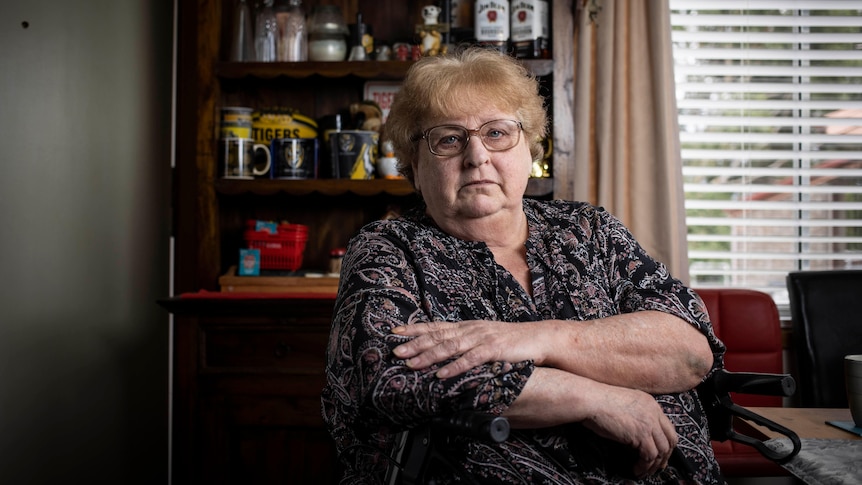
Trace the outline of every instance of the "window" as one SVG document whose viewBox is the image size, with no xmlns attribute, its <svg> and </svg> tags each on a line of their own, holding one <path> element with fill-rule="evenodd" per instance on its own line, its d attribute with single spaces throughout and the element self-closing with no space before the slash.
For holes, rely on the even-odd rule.
<svg viewBox="0 0 862 485">
<path fill-rule="evenodd" d="M 862 1 L 799 0 L 670 0 L 688 235 L 691 281 L 695 287 L 723 286 L 753 288 L 771 293 L 780 307 L 787 304 L 785 277 L 789 271 L 862 267 Z"/>
</svg>

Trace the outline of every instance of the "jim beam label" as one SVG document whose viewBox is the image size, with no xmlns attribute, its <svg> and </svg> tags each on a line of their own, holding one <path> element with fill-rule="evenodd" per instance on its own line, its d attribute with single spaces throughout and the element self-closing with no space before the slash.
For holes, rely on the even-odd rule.
<svg viewBox="0 0 862 485">
<path fill-rule="evenodd" d="M 476 41 L 481 45 L 494 46 L 503 51 L 507 51 L 510 31 L 509 20 L 509 2 L 496 0 L 477 0 L 475 4 L 475 14 L 474 16 Z"/>
<path fill-rule="evenodd" d="M 549 28 L 548 2 L 544 0 L 517 0 L 512 3 L 511 10 L 511 42 L 514 55 L 519 58 L 550 58 L 549 47 L 549 39 L 550 35 Z"/>
</svg>

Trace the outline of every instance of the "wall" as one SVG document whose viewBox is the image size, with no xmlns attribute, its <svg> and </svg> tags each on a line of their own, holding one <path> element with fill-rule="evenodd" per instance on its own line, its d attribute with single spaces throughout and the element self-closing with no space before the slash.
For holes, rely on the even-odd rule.
<svg viewBox="0 0 862 485">
<path fill-rule="evenodd" d="M 168 293 L 169 269 L 172 4 L 171 0 L 30 0 L 0 3 L 0 235 L 0 483 L 102 483 L 145 484 L 167 483 L 168 457 L 168 316 L 154 302 Z"/>
</svg>

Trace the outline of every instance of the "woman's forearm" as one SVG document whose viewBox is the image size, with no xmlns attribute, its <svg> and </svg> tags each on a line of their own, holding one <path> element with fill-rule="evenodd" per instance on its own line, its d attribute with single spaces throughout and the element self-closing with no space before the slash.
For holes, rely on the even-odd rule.
<svg viewBox="0 0 862 485">
<path fill-rule="evenodd" d="M 678 441 L 677 431 L 656 400 L 650 394 L 634 389 L 608 385 L 557 369 L 537 367 L 518 397 L 504 413 L 514 428 L 537 428 L 577 422 L 598 435 L 632 447 L 637 453 L 638 458 L 632 469 L 636 476 L 644 476 L 666 467 L 669 458 Z"/>
<path fill-rule="evenodd" d="M 553 368 L 537 367 L 518 396 L 503 414 L 514 428 L 538 428 L 580 422 L 591 428 L 613 427 L 606 424 L 632 419 L 640 421 L 651 412 L 656 418 L 662 416 L 663 412 L 652 395 L 639 390 L 610 385 Z"/>
<path fill-rule="evenodd" d="M 673 315 L 656 311 L 644 311 L 613 316 L 599 320 L 579 322 L 557 322 L 551 325 L 552 329 L 546 336 L 546 351 L 539 365 L 556 368 L 608 384 L 642 390 L 654 394 L 684 391 L 695 387 L 710 370 L 713 363 L 713 355 L 705 336 L 689 323 Z"/>
<path fill-rule="evenodd" d="M 713 354 L 705 336 L 687 322 L 673 315 L 655 311 L 644 311 L 589 321 L 567 321 L 557 320 L 515 323 L 489 321 L 431 322 L 395 327 L 393 333 L 414 338 L 395 348 L 393 352 L 411 368 L 419 370 L 451 358 L 456 359 L 441 368 L 436 375 L 442 378 L 458 375 L 484 363 L 501 361 L 516 362 L 531 360 L 540 366 L 557 369 L 603 383 L 658 394 L 686 391 L 695 387 L 710 370 L 713 362 Z"/>
<path fill-rule="evenodd" d="M 587 417 L 590 411 L 586 405 L 598 384 L 597 382 L 554 368 L 537 367 L 516 400 L 503 414 L 514 428 L 540 428 L 581 421 Z"/>
</svg>

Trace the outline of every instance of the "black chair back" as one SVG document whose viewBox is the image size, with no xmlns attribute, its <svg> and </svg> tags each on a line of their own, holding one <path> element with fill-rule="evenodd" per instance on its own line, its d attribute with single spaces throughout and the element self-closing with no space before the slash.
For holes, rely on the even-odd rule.
<svg viewBox="0 0 862 485">
<path fill-rule="evenodd" d="M 862 270 L 792 271 L 787 277 L 793 334 L 793 347 L 796 357 L 798 395 L 801 407 L 833 407 L 840 408 L 848 406 L 844 376 L 843 359 L 846 354 L 862 354 Z"/>
</svg>

